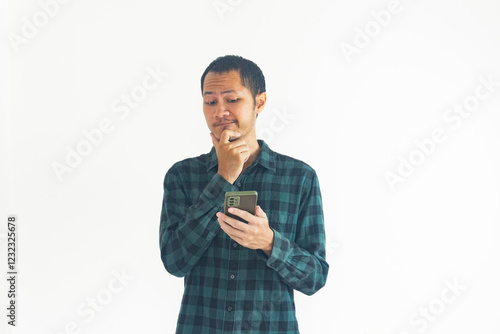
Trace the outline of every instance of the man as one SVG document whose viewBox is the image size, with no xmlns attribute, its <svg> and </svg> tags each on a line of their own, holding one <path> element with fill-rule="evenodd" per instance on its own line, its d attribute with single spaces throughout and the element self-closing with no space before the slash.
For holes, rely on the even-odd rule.
<svg viewBox="0 0 500 334">
<path fill-rule="evenodd" d="M 184 290 L 176 333 L 299 333 L 296 317 L 293 289 L 311 295 L 323 287 L 326 281 L 329 267 L 325 259 L 325 237 L 321 196 L 316 172 L 304 162 L 273 152 L 265 142 L 256 138 L 255 126 L 257 115 L 263 111 L 266 101 L 265 81 L 261 70 L 255 63 L 238 56 L 224 56 L 212 61 L 201 77 L 204 115 L 209 129 L 213 147 L 209 153 L 178 162 L 169 169 L 164 179 L 164 194 L 160 226 L 160 242 L 161 258 L 167 271 L 173 275 L 184 278 Z M 233 214 L 244 219 L 247 223 L 231 218 L 223 213 L 223 204 L 226 191 L 254 190 L 258 192 L 258 203 L 255 215 L 235 208 Z"/>
</svg>

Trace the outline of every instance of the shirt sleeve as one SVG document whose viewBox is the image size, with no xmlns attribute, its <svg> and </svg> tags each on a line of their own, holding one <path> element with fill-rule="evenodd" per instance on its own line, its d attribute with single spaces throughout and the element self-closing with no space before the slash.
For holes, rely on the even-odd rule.
<svg viewBox="0 0 500 334">
<path fill-rule="evenodd" d="M 288 239 L 279 232 L 274 229 L 274 239 L 272 252 L 268 258 L 263 251 L 259 251 L 259 256 L 266 261 L 267 266 L 275 270 L 280 276 L 284 282 L 293 288 L 307 295 L 312 295 L 325 285 L 329 268 L 325 255 L 325 235 L 323 213 L 321 195 L 318 180 L 314 171 L 308 191 L 303 201 L 301 200 L 300 212 L 298 218 L 298 227 L 296 237 L 294 241 Z"/>
<path fill-rule="evenodd" d="M 210 180 L 194 205 L 186 193 L 190 190 L 184 188 L 181 178 L 174 165 L 166 174 L 164 182 L 164 192 L 160 222 L 159 240 L 162 261 L 167 271 L 173 275 L 179 277 L 185 276 L 198 261 L 209 246 L 211 242 L 220 229 L 216 216 L 217 212 L 224 200 L 225 191 L 235 191 L 235 187 L 216 173 Z"/>
</svg>

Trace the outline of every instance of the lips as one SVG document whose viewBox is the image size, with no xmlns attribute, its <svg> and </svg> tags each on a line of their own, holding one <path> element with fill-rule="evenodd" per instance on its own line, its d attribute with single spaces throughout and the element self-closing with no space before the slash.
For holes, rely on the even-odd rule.
<svg viewBox="0 0 500 334">
<path fill-rule="evenodd" d="M 235 121 L 233 121 L 229 122 L 219 123 L 215 124 L 216 128 L 218 126 L 223 126 L 235 123 Z"/>
</svg>

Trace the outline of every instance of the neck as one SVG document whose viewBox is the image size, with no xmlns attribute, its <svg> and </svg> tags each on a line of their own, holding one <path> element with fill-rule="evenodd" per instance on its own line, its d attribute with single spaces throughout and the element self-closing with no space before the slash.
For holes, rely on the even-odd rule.
<svg viewBox="0 0 500 334">
<path fill-rule="evenodd" d="M 260 151 L 260 147 L 255 135 L 250 139 L 251 138 L 246 139 L 246 143 L 248 144 L 250 153 L 249 159 L 245 162 L 243 166 L 243 170 L 244 170 L 250 166 L 256 159 Z"/>
</svg>

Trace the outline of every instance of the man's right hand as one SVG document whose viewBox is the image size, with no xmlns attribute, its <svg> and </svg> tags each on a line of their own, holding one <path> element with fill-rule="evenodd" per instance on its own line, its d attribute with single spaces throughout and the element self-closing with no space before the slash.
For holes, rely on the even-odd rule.
<svg viewBox="0 0 500 334">
<path fill-rule="evenodd" d="M 241 173 L 245 162 L 249 159 L 250 155 L 249 147 L 246 142 L 238 138 L 241 133 L 231 130 L 225 130 L 221 132 L 220 140 L 217 139 L 213 133 L 210 133 L 216 152 L 218 160 L 218 174 L 232 184 L 234 183 Z M 233 141 L 230 141 L 231 138 L 237 138 Z"/>
</svg>

